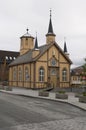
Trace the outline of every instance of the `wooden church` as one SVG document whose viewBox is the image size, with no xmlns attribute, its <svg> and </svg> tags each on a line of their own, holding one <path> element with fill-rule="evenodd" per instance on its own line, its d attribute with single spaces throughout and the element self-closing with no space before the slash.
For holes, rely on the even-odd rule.
<svg viewBox="0 0 86 130">
<path fill-rule="evenodd" d="M 69 55 L 67 52 L 66 42 L 64 42 L 64 50 L 62 50 L 55 40 L 56 35 L 55 34 L 53 31 L 52 21 L 51 16 L 51 10 L 50 13 L 50 17 L 48 31 L 46 35 L 46 42 L 44 45 L 40 46 L 38 46 L 38 44 L 37 35 L 34 42 L 34 37 L 29 34 L 28 29 L 27 30 L 26 34 L 25 34 L 21 37 L 20 38 L 21 41 L 20 46 L 20 54 L 9 66 L 9 85 L 11 86 L 15 86 L 28 88 L 32 88 L 36 89 L 37 88 L 56 87 L 69 87 L 70 85 L 70 66 L 72 63 L 72 62 L 69 57 Z"/>
</svg>

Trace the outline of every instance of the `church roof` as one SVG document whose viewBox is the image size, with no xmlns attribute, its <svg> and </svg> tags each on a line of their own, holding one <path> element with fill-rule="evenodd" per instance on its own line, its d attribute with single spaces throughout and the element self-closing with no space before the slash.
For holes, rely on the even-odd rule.
<svg viewBox="0 0 86 130">
<path fill-rule="evenodd" d="M 23 55 L 21 55 L 18 57 L 16 58 L 18 59 L 16 59 L 12 62 L 11 63 L 9 66 L 12 66 L 22 64 L 33 62 L 37 61 L 37 59 L 39 59 L 52 45 L 54 45 L 58 48 L 61 53 L 67 60 L 71 65 L 72 63 L 72 61 L 66 56 L 62 50 L 57 44 L 58 43 L 53 42 L 52 43 L 43 45 L 43 46 L 38 47 L 39 51 L 40 51 L 39 55 L 34 58 L 32 56 L 33 52 L 35 48 L 27 52 Z"/>
<path fill-rule="evenodd" d="M 27 31 L 30 29 L 27 28 L 26 30 L 27 32 L 22 36 L 19 38 L 28 38 L 29 37 L 34 39 L 33 35 L 32 37 L 31 34 Z"/>
</svg>

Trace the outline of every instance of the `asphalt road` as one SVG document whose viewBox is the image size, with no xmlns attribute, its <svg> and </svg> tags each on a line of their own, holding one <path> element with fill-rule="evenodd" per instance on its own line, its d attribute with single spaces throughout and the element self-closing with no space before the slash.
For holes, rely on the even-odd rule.
<svg viewBox="0 0 86 130">
<path fill-rule="evenodd" d="M 3 93 L 0 92 L 0 130 L 86 130 L 86 111 L 84 111 L 75 107 L 71 106 L 71 105 L 58 102 L 56 102 L 48 100 L 33 98 L 19 96 L 11 95 Z"/>
</svg>

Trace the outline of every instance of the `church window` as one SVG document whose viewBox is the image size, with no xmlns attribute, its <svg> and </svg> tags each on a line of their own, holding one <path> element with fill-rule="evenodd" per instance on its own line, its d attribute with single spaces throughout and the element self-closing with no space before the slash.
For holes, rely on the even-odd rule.
<svg viewBox="0 0 86 130">
<path fill-rule="evenodd" d="M 19 81 L 22 81 L 22 71 L 20 67 L 19 70 Z"/>
<path fill-rule="evenodd" d="M 54 66 L 56 65 L 56 60 L 57 59 L 53 58 L 51 60 L 51 65 Z"/>
<path fill-rule="evenodd" d="M 29 72 L 28 67 L 25 67 L 25 81 L 28 81 L 29 79 Z"/>
<path fill-rule="evenodd" d="M 17 71 L 15 67 L 13 70 L 13 81 L 16 81 L 17 79 Z"/>
<path fill-rule="evenodd" d="M 44 81 L 44 68 L 42 66 L 39 70 L 39 81 L 42 81 L 40 82 Z"/>
<path fill-rule="evenodd" d="M 64 68 L 62 71 L 62 81 L 67 81 L 67 70 Z"/>
</svg>

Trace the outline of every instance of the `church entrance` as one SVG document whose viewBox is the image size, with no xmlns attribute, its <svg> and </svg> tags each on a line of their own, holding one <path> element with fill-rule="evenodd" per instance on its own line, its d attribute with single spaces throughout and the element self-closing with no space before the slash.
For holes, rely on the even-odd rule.
<svg viewBox="0 0 86 130">
<path fill-rule="evenodd" d="M 56 88 L 54 87 L 59 87 L 59 73 L 58 68 L 54 67 L 50 67 L 52 68 L 49 68 L 49 80 L 50 86 Z"/>
</svg>

